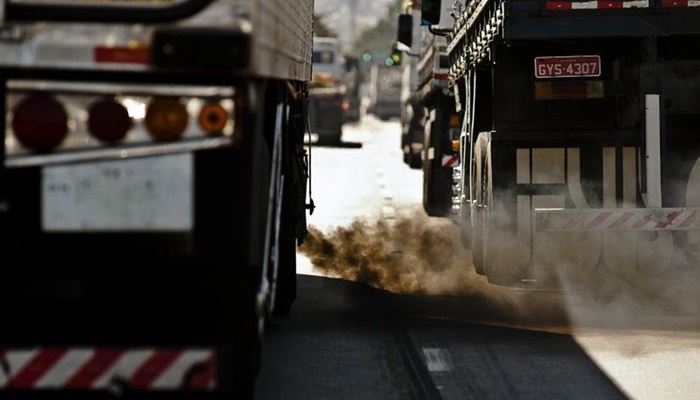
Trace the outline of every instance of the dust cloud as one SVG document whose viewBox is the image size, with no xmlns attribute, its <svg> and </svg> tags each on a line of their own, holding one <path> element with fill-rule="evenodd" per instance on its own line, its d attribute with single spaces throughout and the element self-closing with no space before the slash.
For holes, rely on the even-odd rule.
<svg viewBox="0 0 700 400">
<path fill-rule="evenodd" d="M 463 248 L 459 238 L 459 227 L 448 219 L 428 217 L 422 209 L 405 209 L 395 215 L 395 219 L 368 218 L 356 219 L 348 225 L 337 227 L 324 231 L 311 226 L 308 236 L 299 250 L 309 258 L 315 270 L 325 276 L 363 283 L 379 289 L 401 295 L 413 295 L 395 300 L 402 301 L 437 304 L 431 312 L 439 309 L 442 317 L 486 322 L 511 326 L 527 326 L 534 329 L 538 326 L 562 326 L 568 323 L 561 295 L 539 291 L 516 290 L 491 284 L 485 277 L 476 273 L 471 261 L 471 252 Z"/>
<path fill-rule="evenodd" d="M 650 260 L 643 258 L 627 261 L 621 261 L 616 264 L 602 262 L 595 269 L 585 276 L 564 273 L 565 268 L 557 269 L 563 290 L 568 294 L 571 321 L 579 325 L 615 328 L 634 328 L 680 330 L 696 330 L 700 328 L 698 318 L 687 318 L 700 316 L 700 293 L 697 289 L 700 282 L 698 267 L 693 267 L 694 257 L 676 255 L 674 265 L 669 265 L 662 269 L 650 271 L 648 267 Z M 618 248 L 613 250 L 622 253 L 623 249 Z"/>
<path fill-rule="evenodd" d="M 471 254 L 458 243 L 459 235 L 457 226 L 447 219 L 427 217 L 422 211 L 410 210 L 398 215 L 393 219 L 356 219 L 348 226 L 335 227 L 327 233 L 311 226 L 308 237 L 299 250 L 309 257 L 316 269 L 329 276 L 365 283 L 374 287 L 397 293 L 448 294 L 463 293 L 475 278 L 471 264 Z"/>
<path fill-rule="evenodd" d="M 547 326 L 571 326 L 669 328 L 645 317 L 677 315 L 700 315 L 700 295 L 697 290 L 697 272 L 691 280 L 684 271 L 668 272 L 655 274 L 638 270 L 635 277 L 611 270 L 604 265 L 582 270 L 566 264 L 571 255 L 553 255 L 550 266 L 561 286 L 559 290 L 520 290 L 491 284 L 485 277 L 476 273 L 471 262 L 471 252 L 463 248 L 460 242 L 458 225 L 446 219 L 429 217 L 420 209 L 404 209 L 392 219 L 374 218 L 369 217 L 356 219 L 348 225 L 321 230 L 311 225 L 309 235 L 299 250 L 309 258 L 315 270 L 325 276 L 359 282 L 397 294 L 421 295 L 455 299 L 464 305 L 458 310 L 460 317 L 485 319 L 510 325 Z M 677 326 L 678 320 L 673 318 L 672 323 Z M 650 326 L 638 326 L 640 321 Z M 565 271 L 577 271 L 570 274 Z"/>
</svg>

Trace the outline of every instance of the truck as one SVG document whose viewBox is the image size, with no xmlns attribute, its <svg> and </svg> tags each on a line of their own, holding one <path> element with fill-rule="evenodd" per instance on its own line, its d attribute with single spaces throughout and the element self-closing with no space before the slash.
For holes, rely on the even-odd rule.
<svg viewBox="0 0 700 400">
<path fill-rule="evenodd" d="M 356 123 L 360 121 L 361 115 L 361 98 L 360 94 L 361 80 L 361 75 L 359 59 L 355 56 L 349 55 L 345 55 L 345 69 L 344 80 L 346 87 L 345 97 L 343 106 L 344 112 L 344 117 L 343 119 L 345 123 Z"/>
<path fill-rule="evenodd" d="M 693 2 L 644 0 L 636 1 L 538 1 L 496 0 L 454 1 L 447 12 L 453 16 L 452 24 L 440 26 L 440 17 L 446 12 L 440 0 L 422 0 L 421 19 L 431 32 L 446 37 L 449 62 L 449 85 L 460 120 L 459 155 L 461 168 L 454 171 L 455 206 L 458 210 L 462 243 L 471 250 L 473 268 L 491 283 L 509 287 L 559 289 L 578 282 L 597 282 L 616 287 L 627 285 L 651 286 L 698 269 L 700 172 L 697 119 L 700 114 L 700 10 Z"/>
<path fill-rule="evenodd" d="M 125 396 L 168 398 L 192 395 L 216 398 L 252 398 L 260 366 L 266 324 L 289 313 L 296 296 L 296 249 L 306 235 L 308 163 L 306 146 L 308 86 L 312 70 L 313 0 L 75 1 L 10 1 L 4 2 L 0 32 L 0 81 L 3 135 L 0 157 L 0 298 L 5 307 L 0 338 L 0 398 L 93 398 Z"/>
<path fill-rule="evenodd" d="M 309 88 L 310 103 L 309 110 L 311 120 L 310 125 L 313 132 L 318 136 L 317 143 L 321 145 L 330 145 L 339 144 L 342 139 L 342 129 L 345 122 L 345 113 L 348 108 L 348 104 L 346 99 L 347 87 L 345 80 L 346 67 L 344 58 L 342 54 L 340 39 L 333 37 L 314 37 L 313 64 L 313 73 Z"/>
<path fill-rule="evenodd" d="M 453 173 L 455 168 L 460 168 L 458 148 L 452 144 L 459 140 L 460 131 L 459 116 L 455 110 L 454 92 L 449 89 L 447 47 L 445 37 L 428 33 L 423 38 L 417 67 L 419 79 L 416 94 L 426 113 L 426 117 L 423 129 L 423 146 L 422 159 L 423 181 L 423 207 L 428 216 L 451 218 L 455 216 L 452 201 Z"/>
<path fill-rule="evenodd" d="M 367 108 L 367 112 L 374 115 L 382 120 L 387 120 L 400 117 L 401 113 L 401 105 L 400 101 L 401 89 L 401 70 L 396 66 L 383 64 L 378 62 L 372 64 L 370 68 L 369 89 L 369 103 Z"/>
<path fill-rule="evenodd" d="M 421 2 L 403 1 L 401 5 L 402 13 L 399 18 L 398 33 L 399 40 L 392 46 L 402 53 L 401 71 L 400 118 L 401 135 L 400 144 L 402 152 L 403 162 L 412 169 L 422 169 L 423 162 L 422 158 L 423 154 L 424 128 L 426 116 L 425 109 L 418 97 L 417 89 L 418 79 L 417 65 L 419 60 L 418 56 L 421 46 L 423 32 L 420 19 L 421 13 Z"/>
</svg>

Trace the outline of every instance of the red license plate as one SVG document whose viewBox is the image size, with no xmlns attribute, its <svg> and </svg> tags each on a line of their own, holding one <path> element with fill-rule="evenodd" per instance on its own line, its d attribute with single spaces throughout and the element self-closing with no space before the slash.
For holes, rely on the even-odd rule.
<svg viewBox="0 0 700 400">
<path fill-rule="evenodd" d="M 601 63 L 600 56 L 596 55 L 581 55 L 577 56 L 565 56 L 535 57 L 535 74 L 536 78 L 559 78 L 582 77 L 596 77 L 601 75 Z"/>
</svg>

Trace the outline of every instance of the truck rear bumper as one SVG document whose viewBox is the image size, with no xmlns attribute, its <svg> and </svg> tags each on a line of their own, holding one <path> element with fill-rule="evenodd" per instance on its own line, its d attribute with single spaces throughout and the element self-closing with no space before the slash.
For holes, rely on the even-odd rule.
<svg viewBox="0 0 700 400">
<path fill-rule="evenodd" d="M 534 231 L 539 232 L 584 231 L 653 231 L 686 230 L 700 229 L 700 208 L 641 208 L 639 209 L 534 209 L 535 223 Z"/>
<path fill-rule="evenodd" d="M 42 347 L 40 348 L 12 348 L 0 349 L 0 361 L 3 366 L 4 373 L 0 375 L 0 391 L 40 391 L 44 392 L 61 390 L 84 391 L 103 391 L 118 396 L 127 391 L 163 391 L 183 389 L 187 391 L 210 391 L 216 389 L 216 353 L 214 349 L 206 348 L 190 348 L 174 347 L 170 348 L 68 347 Z"/>
</svg>

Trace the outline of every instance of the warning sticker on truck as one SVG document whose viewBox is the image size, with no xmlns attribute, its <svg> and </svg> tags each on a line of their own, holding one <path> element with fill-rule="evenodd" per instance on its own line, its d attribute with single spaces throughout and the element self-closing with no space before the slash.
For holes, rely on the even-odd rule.
<svg viewBox="0 0 700 400">
<path fill-rule="evenodd" d="M 536 78 L 561 78 L 584 77 L 597 77 L 601 75 L 601 60 L 599 55 L 578 55 L 576 56 L 560 56 L 536 57 L 534 64 Z"/>
</svg>

